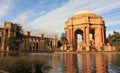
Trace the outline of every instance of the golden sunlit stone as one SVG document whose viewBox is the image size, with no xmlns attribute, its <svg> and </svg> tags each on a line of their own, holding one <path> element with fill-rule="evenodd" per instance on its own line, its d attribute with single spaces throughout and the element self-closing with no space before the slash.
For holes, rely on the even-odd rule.
<svg viewBox="0 0 120 73">
<path fill-rule="evenodd" d="M 102 50 L 107 51 L 111 51 L 115 50 L 115 47 L 113 46 L 107 45 L 109 44 L 105 42 L 107 42 L 106 39 L 106 28 L 105 23 L 102 17 L 93 13 L 94 12 L 88 11 L 80 11 L 76 13 L 75 14 L 75 15 L 67 19 L 69 20 L 66 21 L 65 30 L 65 31 L 68 42 L 67 46 L 68 46 L 70 47 L 66 49 L 72 51 L 104 51 Z M 78 34 L 81 35 L 81 42 L 78 43 L 77 40 L 78 37 L 77 36 Z"/>
<path fill-rule="evenodd" d="M 93 12 L 86 10 L 84 11 L 80 11 L 76 13 L 75 14 L 75 15 L 82 14 L 95 14 Z"/>
</svg>

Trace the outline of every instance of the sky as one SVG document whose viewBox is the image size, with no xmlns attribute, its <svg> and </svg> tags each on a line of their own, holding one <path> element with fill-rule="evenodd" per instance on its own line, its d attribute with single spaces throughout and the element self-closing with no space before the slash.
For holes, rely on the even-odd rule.
<svg viewBox="0 0 120 73">
<path fill-rule="evenodd" d="M 91 11 L 96 14 L 103 17 L 104 21 L 105 19 L 106 30 L 107 36 L 110 32 L 111 33 L 114 31 L 120 31 L 120 0 L 0 0 L 0 27 L 3 27 L 5 21 L 7 22 L 11 22 L 20 24 L 23 28 L 24 31 L 31 31 L 31 35 L 38 35 L 42 33 L 43 33 L 47 36 L 51 36 L 56 34 L 59 35 L 64 32 L 65 22 L 68 18 L 73 16 L 77 12 L 86 10 Z"/>
</svg>

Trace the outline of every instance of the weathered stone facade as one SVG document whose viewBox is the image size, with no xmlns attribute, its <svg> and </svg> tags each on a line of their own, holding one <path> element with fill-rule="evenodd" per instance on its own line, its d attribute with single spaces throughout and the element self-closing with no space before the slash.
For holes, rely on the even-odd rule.
<svg viewBox="0 0 120 73">
<path fill-rule="evenodd" d="M 39 36 L 30 36 L 30 32 L 26 32 L 23 34 L 26 35 L 24 42 L 21 43 L 21 50 L 25 50 L 36 51 L 40 52 L 51 51 L 55 51 L 56 46 L 57 48 L 57 43 L 56 43 L 58 39 L 57 40 L 57 36 L 55 36 L 51 38 L 44 37 L 44 34 L 40 34 Z M 27 36 L 25 33 L 28 33 Z"/>
<path fill-rule="evenodd" d="M 89 51 L 95 50 L 99 51 L 102 51 L 103 49 L 107 51 L 111 51 L 113 48 L 114 50 L 114 47 L 109 45 L 109 50 L 108 50 L 108 46 L 106 40 L 106 28 L 105 23 L 102 17 L 95 14 L 89 11 L 82 11 L 75 14 L 75 15 L 71 17 L 66 21 L 65 30 L 66 36 L 68 41 L 68 45 L 70 46 L 69 50 L 74 51 L 84 51 L 82 50 Z M 82 40 L 78 45 L 77 40 L 77 34 L 79 34 L 82 36 Z M 92 36 L 92 40 L 90 40 L 90 33 Z"/>
<path fill-rule="evenodd" d="M 11 33 L 13 36 L 16 36 L 17 26 L 17 24 L 14 24 L 10 22 L 5 22 L 4 24 L 4 28 L 0 28 L 1 35 L 0 38 L 1 36 L 0 47 L 0 51 L 9 51 L 9 46 L 5 45 L 5 41 L 9 36 L 10 38 Z"/>
<path fill-rule="evenodd" d="M 44 34 L 40 34 L 39 36 L 30 36 L 30 32 L 28 31 L 23 33 L 25 37 L 24 41 L 22 42 L 21 43 L 19 49 L 19 50 L 23 50 L 36 51 L 41 52 L 54 50 L 53 51 L 55 50 L 55 47 L 57 47 L 57 40 L 58 40 L 56 35 L 51 38 L 44 37 Z M 5 40 L 11 36 L 11 34 L 14 36 L 16 36 L 17 28 L 18 27 L 17 24 L 10 22 L 5 22 L 4 24 L 4 28 L 0 28 L 1 35 L 0 38 L 0 51 L 9 51 L 10 50 L 9 46 L 5 45 Z"/>
</svg>

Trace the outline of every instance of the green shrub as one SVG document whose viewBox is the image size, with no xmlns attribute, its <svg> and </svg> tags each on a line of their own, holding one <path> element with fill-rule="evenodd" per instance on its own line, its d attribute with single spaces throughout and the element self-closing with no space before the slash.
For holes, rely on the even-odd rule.
<svg viewBox="0 0 120 73">
<path fill-rule="evenodd" d="M 35 73 L 44 73 L 44 72 L 49 70 L 51 67 L 47 62 L 48 60 L 43 59 L 45 58 L 35 58 L 32 62 L 34 67 Z"/>
<path fill-rule="evenodd" d="M 2 70 L 6 71 L 10 73 L 43 73 L 47 71 L 51 68 L 50 64 L 48 64 L 47 60 L 48 62 L 48 60 L 44 58 L 35 58 L 21 57 L 4 57 L 6 58 L 1 58 L 0 61 L 0 70 Z"/>
</svg>

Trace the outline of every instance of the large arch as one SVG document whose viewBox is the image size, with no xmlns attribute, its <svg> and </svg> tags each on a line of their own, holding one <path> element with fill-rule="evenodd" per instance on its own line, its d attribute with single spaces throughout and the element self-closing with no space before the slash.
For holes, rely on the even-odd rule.
<svg viewBox="0 0 120 73">
<path fill-rule="evenodd" d="M 83 38 L 83 31 L 80 29 L 76 29 L 74 32 L 74 48 L 75 46 L 74 51 L 76 51 L 78 47 L 76 46 L 79 44 L 78 39 L 78 34 L 81 35 L 81 39 L 82 37 L 81 41 L 85 40 Z"/>
</svg>

